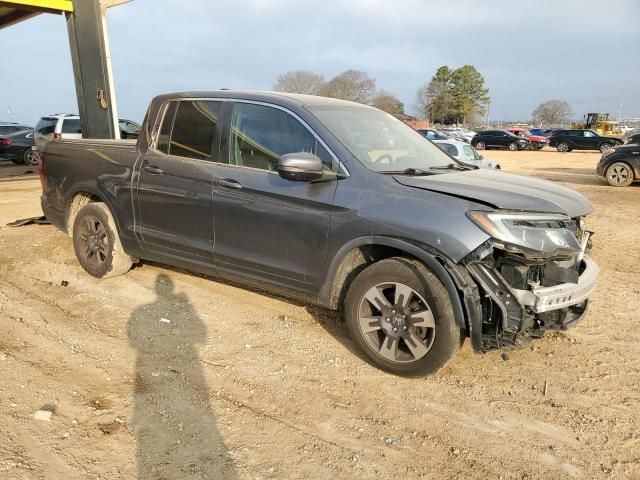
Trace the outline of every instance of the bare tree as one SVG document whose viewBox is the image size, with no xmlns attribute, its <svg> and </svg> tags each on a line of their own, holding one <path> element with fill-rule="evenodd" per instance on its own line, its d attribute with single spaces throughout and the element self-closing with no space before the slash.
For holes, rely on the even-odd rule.
<svg viewBox="0 0 640 480">
<path fill-rule="evenodd" d="M 549 126 L 559 125 L 568 122 L 573 113 L 571 107 L 567 102 L 559 100 L 550 100 L 539 105 L 532 113 L 533 120 L 537 123 Z"/>
<path fill-rule="evenodd" d="M 294 93 L 316 95 L 324 83 L 324 77 L 309 71 L 299 70 L 294 71 L 290 71 L 278 76 L 276 83 L 273 87 L 275 91 Z"/>
<path fill-rule="evenodd" d="M 319 91 L 319 95 L 347 100 L 366 104 L 370 104 L 376 89 L 376 81 L 364 72 L 356 70 L 347 70 L 327 82 Z"/>
<path fill-rule="evenodd" d="M 389 92 L 384 90 L 380 90 L 374 97 L 372 102 L 373 106 L 388 113 L 393 114 L 404 114 L 404 105 L 399 99 Z"/>
</svg>

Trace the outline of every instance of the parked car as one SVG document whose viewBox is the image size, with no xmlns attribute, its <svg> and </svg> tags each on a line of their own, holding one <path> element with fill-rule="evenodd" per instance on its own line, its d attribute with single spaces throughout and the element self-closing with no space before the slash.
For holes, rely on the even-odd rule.
<svg viewBox="0 0 640 480">
<path fill-rule="evenodd" d="M 0 158 L 5 158 L 10 160 L 14 163 L 23 163 L 29 165 L 35 165 L 38 161 L 38 154 L 32 150 L 34 133 L 33 129 L 29 129 L 16 132 L 0 137 Z"/>
<path fill-rule="evenodd" d="M 429 140 L 445 140 L 449 138 L 449 136 L 445 134 L 444 133 L 434 129 L 428 129 L 423 128 L 419 129 L 416 129 L 418 133 L 419 133 Z"/>
<path fill-rule="evenodd" d="M 141 126 L 135 122 L 129 120 L 123 119 L 119 119 L 120 139 L 137 139 L 141 130 Z"/>
<path fill-rule="evenodd" d="M 640 142 L 635 142 L 611 148 L 604 152 L 597 166 L 596 171 L 599 176 L 606 180 L 609 185 L 617 187 L 624 187 L 629 186 L 635 181 L 640 181 Z"/>
<path fill-rule="evenodd" d="M 501 169 L 500 165 L 496 162 L 485 158 L 477 153 L 477 152 L 472 146 L 467 143 L 462 141 L 449 139 L 450 140 L 434 140 L 433 142 L 440 148 L 448 154 L 460 162 L 466 165 L 479 168 Z"/>
<path fill-rule="evenodd" d="M 640 133 L 637 133 L 632 135 L 627 138 L 626 144 L 640 144 Z"/>
<path fill-rule="evenodd" d="M 510 150 L 515 151 L 527 148 L 529 144 L 529 140 L 517 136 L 509 132 L 502 130 L 486 130 L 476 134 L 471 141 L 472 146 L 479 150 L 494 148 L 507 148 Z"/>
<path fill-rule="evenodd" d="M 552 129 L 548 129 L 543 131 L 542 135 L 546 137 L 550 137 L 554 133 L 561 129 L 554 128 Z"/>
<path fill-rule="evenodd" d="M 535 135 L 531 132 L 524 128 L 512 127 L 505 130 L 519 137 L 527 139 L 529 142 L 528 146 L 532 149 L 537 150 L 543 148 L 549 143 L 549 139 L 547 137 L 540 135 Z"/>
<path fill-rule="evenodd" d="M 70 114 L 55 114 L 42 117 L 35 127 L 34 141 L 35 145 L 34 149 L 38 151 L 42 150 L 47 143 L 53 140 L 68 139 L 82 139 L 82 132 L 80 118 L 78 115 Z M 124 119 L 119 119 L 120 134 L 122 139 L 136 139 L 140 131 L 140 125 L 130 120 Z"/>
<path fill-rule="evenodd" d="M 33 127 L 22 124 L 15 123 L 9 122 L 0 122 L 0 136 L 10 135 L 14 133 L 26 130 L 33 130 Z"/>
<path fill-rule="evenodd" d="M 580 150 L 598 150 L 603 153 L 607 150 L 623 143 L 621 139 L 614 137 L 602 136 L 593 130 L 587 129 L 573 129 L 569 130 L 558 130 L 551 135 L 549 146 L 556 147 L 559 152 L 568 152 L 575 149 Z"/>
<path fill-rule="evenodd" d="M 532 135 L 543 135 L 545 131 L 545 129 L 539 128 L 535 128 L 533 129 L 529 129 Z"/>
<path fill-rule="evenodd" d="M 477 132 L 473 132 L 465 128 L 459 127 L 442 127 L 441 131 L 452 138 L 460 140 L 469 143 L 475 134 Z"/>
<path fill-rule="evenodd" d="M 402 122 L 372 107 L 325 97 L 225 90 L 212 92 L 186 92 L 156 97 L 151 103 L 138 142 L 89 140 L 49 142 L 40 163 L 41 205 L 50 222 L 71 235 L 78 262 L 92 277 L 105 278 L 127 273 L 135 259 L 155 261 L 252 285 L 343 312 L 354 342 L 374 365 L 397 374 L 427 374 L 438 370 L 454 356 L 467 336 L 476 351 L 522 348 L 548 331 L 571 328 L 583 318 L 599 272 L 589 255 L 590 241 L 585 219 L 594 209 L 588 200 L 574 190 L 545 180 L 492 170 L 466 168 Z"/>
</svg>

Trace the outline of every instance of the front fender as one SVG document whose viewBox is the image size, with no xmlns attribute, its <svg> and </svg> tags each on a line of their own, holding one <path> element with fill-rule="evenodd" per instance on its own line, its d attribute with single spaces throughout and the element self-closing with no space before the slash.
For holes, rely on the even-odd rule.
<svg viewBox="0 0 640 480">
<path fill-rule="evenodd" d="M 400 238 L 373 235 L 355 238 L 340 248 L 330 263 L 320 293 L 320 303 L 336 309 L 338 305 L 340 292 L 335 289 L 335 283 L 338 279 L 337 274 L 342 263 L 349 253 L 363 246 L 376 245 L 394 248 L 420 260 L 436 275 L 446 288 L 451 300 L 456 321 L 460 328 L 467 328 L 465 317 L 459 293 L 451 276 L 443 265 L 452 262 L 436 249 L 427 245 L 419 246 Z"/>
</svg>

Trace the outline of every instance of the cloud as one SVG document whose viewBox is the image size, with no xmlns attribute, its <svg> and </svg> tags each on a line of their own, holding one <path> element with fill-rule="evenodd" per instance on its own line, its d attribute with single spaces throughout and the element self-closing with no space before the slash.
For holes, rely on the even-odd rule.
<svg viewBox="0 0 640 480">
<path fill-rule="evenodd" d="M 328 78 L 348 68 L 362 69 L 378 80 L 378 87 L 394 92 L 407 105 L 413 105 L 416 90 L 431 77 L 439 65 L 459 66 L 473 63 L 484 76 L 492 97 L 491 115 L 493 119 L 527 118 L 538 103 L 554 97 L 574 102 L 577 117 L 592 109 L 615 112 L 621 96 L 625 114 L 640 116 L 640 94 L 636 86 L 640 73 L 640 31 L 636 26 L 640 4 L 635 0 L 620 1 L 603 11 L 602 6 L 578 0 L 522 2 L 504 1 L 481 2 L 466 0 L 451 2 L 419 0 L 352 0 L 348 1 L 238 0 L 233 2 L 154 0 L 138 0 L 109 10 L 108 19 L 119 113 L 140 121 L 152 95 L 175 90 L 230 88 L 271 89 L 278 74 L 295 69 L 312 70 Z M 0 32 L 4 58 L 0 64 L 0 113 L 9 103 L 16 114 L 28 119 L 58 111 L 77 111 L 66 29 L 63 18 L 44 15 Z"/>
</svg>

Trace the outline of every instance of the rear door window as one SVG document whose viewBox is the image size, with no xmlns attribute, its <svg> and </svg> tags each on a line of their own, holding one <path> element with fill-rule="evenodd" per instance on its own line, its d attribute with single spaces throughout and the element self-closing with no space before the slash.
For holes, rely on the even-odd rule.
<svg viewBox="0 0 640 480">
<path fill-rule="evenodd" d="M 80 119 L 64 119 L 63 122 L 61 132 L 63 134 L 81 134 L 82 132 L 81 128 Z"/>
<path fill-rule="evenodd" d="M 211 160 L 212 149 L 216 126 L 222 102 L 210 101 L 180 101 L 174 120 L 169 147 L 169 155 L 206 160 Z"/>
</svg>

